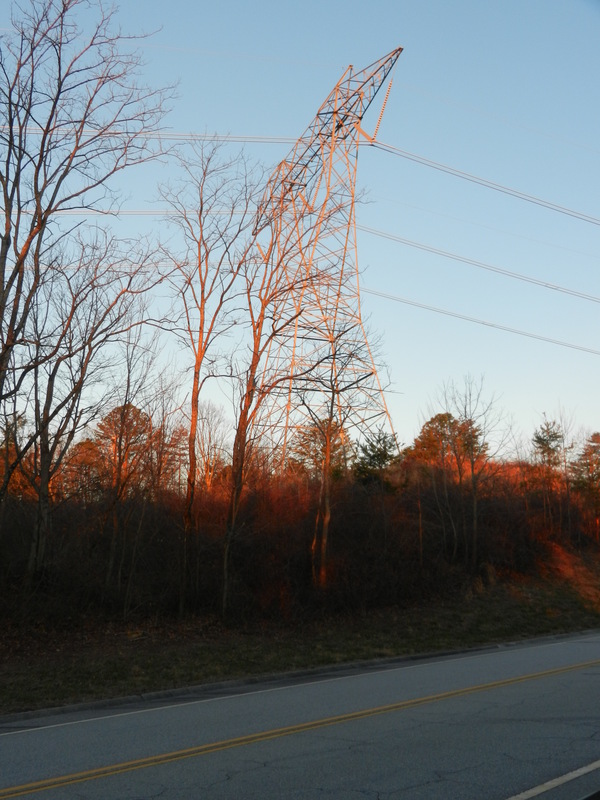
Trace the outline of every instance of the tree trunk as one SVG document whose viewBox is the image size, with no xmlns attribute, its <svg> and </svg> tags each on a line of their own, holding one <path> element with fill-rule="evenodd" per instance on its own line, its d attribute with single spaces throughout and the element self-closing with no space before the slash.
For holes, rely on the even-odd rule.
<svg viewBox="0 0 600 800">
<path fill-rule="evenodd" d="M 311 549 L 313 582 L 316 587 L 323 589 L 327 586 L 327 555 L 329 528 L 331 516 L 331 454 L 332 424 L 330 420 L 325 432 L 325 445 L 322 464 L 320 491 L 318 508 L 315 523 L 315 530 Z"/>
<path fill-rule="evenodd" d="M 227 620 L 230 611 L 231 567 L 231 549 L 237 533 L 237 520 L 243 488 L 247 446 L 248 429 L 254 392 L 256 370 L 258 363 L 258 356 L 254 357 L 246 386 L 246 391 L 242 400 L 233 448 L 232 459 L 230 497 L 223 549 L 222 592 L 221 612 L 223 620 Z"/>
<path fill-rule="evenodd" d="M 184 615 L 187 589 L 187 584 L 189 540 L 194 526 L 193 521 L 193 509 L 195 494 L 197 467 L 196 441 L 198 425 L 200 386 L 201 349 L 197 351 L 194 369 L 190 411 L 190 425 L 188 439 L 188 466 L 186 495 L 183 518 L 183 529 L 181 539 L 180 566 L 179 593 L 179 613 L 180 617 Z"/>
<path fill-rule="evenodd" d="M 42 435 L 40 443 L 40 453 L 39 480 L 37 489 L 38 497 L 36 520 L 30 548 L 27 570 L 27 579 L 29 583 L 42 572 L 45 562 L 46 545 L 50 529 L 50 462 L 51 456 L 46 437 Z"/>
</svg>

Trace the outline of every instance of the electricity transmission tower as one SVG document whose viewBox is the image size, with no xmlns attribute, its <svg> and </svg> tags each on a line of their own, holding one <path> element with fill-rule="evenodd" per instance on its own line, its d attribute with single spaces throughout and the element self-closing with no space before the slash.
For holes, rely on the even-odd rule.
<svg viewBox="0 0 600 800">
<path fill-rule="evenodd" d="M 276 427 L 282 432 L 283 458 L 293 430 L 326 418 L 340 429 L 355 428 L 363 435 L 382 425 L 392 427 L 361 316 L 355 220 L 357 160 L 360 141 L 374 141 L 391 87 L 391 78 L 374 133 L 371 137 L 362 128 L 363 117 L 403 51 L 399 48 L 357 73 L 351 65 L 341 77 L 287 157 L 279 163 L 269 179 L 258 210 L 255 232 L 260 243 L 261 230 L 269 229 L 269 248 L 259 248 L 266 270 L 275 267 L 285 273 L 284 291 L 276 313 L 287 333 L 279 340 L 274 336 L 268 362 L 286 364 L 289 378 L 277 388 L 267 405 L 271 430 Z"/>
</svg>

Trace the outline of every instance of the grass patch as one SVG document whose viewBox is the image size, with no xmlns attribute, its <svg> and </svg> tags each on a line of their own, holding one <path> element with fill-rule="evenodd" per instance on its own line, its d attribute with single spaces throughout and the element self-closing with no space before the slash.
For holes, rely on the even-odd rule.
<svg viewBox="0 0 600 800">
<path fill-rule="evenodd" d="M 295 627 L 262 623 L 235 630 L 225 629 L 214 618 L 130 625 L 92 620 L 73 620 L 69 627 L 60 630 L 36 626 L 27 629 L 6 627 L 0 646 L 0 714 L 177 688 L 222 680 L 277 673 L 335 664 L 463 648 L 498 642 L 600 627 L 600 610 L 584 600 L 567 582 L 547 579 L 496 584 L 456 600 L 412 608 L 389 608 L 358 616 L 332 616 Z"/>
</svg>

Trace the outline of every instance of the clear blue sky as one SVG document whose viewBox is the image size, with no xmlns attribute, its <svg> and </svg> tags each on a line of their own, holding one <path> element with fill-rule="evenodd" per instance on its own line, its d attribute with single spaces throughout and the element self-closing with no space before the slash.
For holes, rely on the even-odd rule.
<svg viewBox="0 0 600 800">
<path fill-rule="evenodd" d="M 119 16 L 125 31 L 159 30 L 143 47 L 150 82 L 179 82 L 179 95 L 166 122 L 173 131 L 298 138 L 347 65 L 363 68 L 401 44 L 405 48 L 396 66 L 393 86 L 379 134 L 381 142 L 599 219 L 600 211 L 600 0 L 382 0 L 368 5 L 354 0 L 327 0 L 193 3 L 123 0 Z M 364 293 L 362 311 L 380 337 L 394 392 L 387 396 L 398 438 L 409 444 L 427 416 L 438 388 L 446 381 L 484 375 L 486 387 L 529 439 L 544 413 L 555 417 L 561 407 L 584 429 L 600 430 L 600 356 L 545 343 Z M 361 148 L 358 183 L 369 201 L 358 208 L 358 223 L 405 239 L 600 298 L 600 226 L 516 199 L 379 150 Z M 359 260 L 364 287 L 451 312 L 600 351 L 599 304 L 513 279 L 360 231 Z M 247 153 L 273 165 L 288 152 L 289 145 L 247 145 Z M 149 186 L 136 198 L 134 183 L 129 206 L 142 208 Z M 374 128 L 378 109 L 373 109 L 365 128 Z"/>
</svg>

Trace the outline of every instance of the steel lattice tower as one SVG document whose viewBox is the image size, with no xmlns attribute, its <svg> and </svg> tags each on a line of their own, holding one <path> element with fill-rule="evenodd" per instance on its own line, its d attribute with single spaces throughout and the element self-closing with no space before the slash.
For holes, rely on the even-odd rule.
<svg viewBox="0 0 600 800">
<path fill-rule="evenodd" d="M 269 179 L 257 214 L 255 230 L 259 243 L 262 230 L 268 229 L 270 246 L 260 250 L 267 270 L 276 266 L 285 276 L 283 292 L 276 313 L 281 320 L 294 320 L 280 340 L 274 339 L 269 356 L 269 363 L 285 364 L 290 379 L 273 396 L 268 411 L 272 426 L 276 418 L 283 429 L 283 454 L 291 430 L 323 417 L 335 419 L 341 428 L 355 428 L 364 435 L 375 426 L 392 426 L 361 316 L 355 217 L 358 152 L 361 141 L 374 141 L 389 92 L 389 84 L 374 135 L 369 137 L 362 129 L 363 116 L 384 84 L 403 49 L 398 48 L 359 72 L 348 67 L 318 111 L 314 119 L 285 159 L 279 163 Z"/>
</svg>

